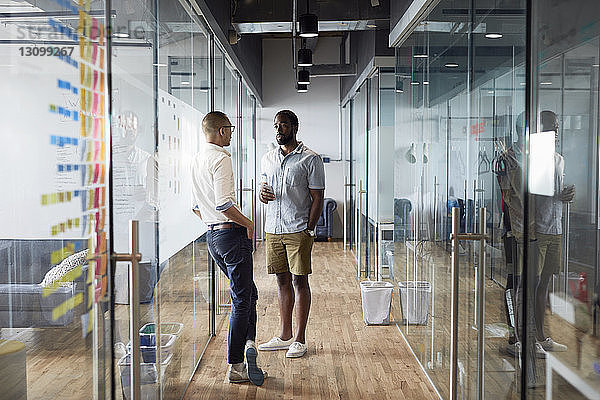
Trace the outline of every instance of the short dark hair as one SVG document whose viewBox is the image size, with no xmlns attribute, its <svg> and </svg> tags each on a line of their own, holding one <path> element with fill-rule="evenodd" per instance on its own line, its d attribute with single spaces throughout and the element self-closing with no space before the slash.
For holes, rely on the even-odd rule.
<svg viewBox="0 0 600 400">
<path fill-rule="evenodd" d="M 277 113 L 274 118 L 275 120 L 279 115 L 285 116 L 291 121 L 292 125 L 298 126 L 299 122 L 298 123 L 298 118 L 294 112 L 290 110 L 282 110 L 278 112 Z"/>
</svg>

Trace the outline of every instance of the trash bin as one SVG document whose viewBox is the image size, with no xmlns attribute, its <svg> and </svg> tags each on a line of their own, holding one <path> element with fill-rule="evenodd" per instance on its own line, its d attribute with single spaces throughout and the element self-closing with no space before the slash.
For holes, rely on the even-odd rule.
<svg viewBox="0 0 600 400">
<path fill-rule="evenodd" d="M 387 325 L 390 321 L 390 311 L 392 295 L 394 286 L 392 283 L 380 281 L 364 281 L 360 283 L 362 300 L 363 316 L 364 322 L 368 325 Z"/>
<path fill-rule="evenodd" d="M 404 324 L 427 325 L 429 310 L 431 295 L 431 283 L 424 281 L 408 281 L 404 282 L 399 282 L 400 300 L 403 318 L 402 323 Z"/>
<path fill-rule="evenodd" d="M 160 392 L 158 374 L 156 363 L 142 363 L 140 365 L 140 372 L 141 400 L 158 400 L 160 397 Z M 131 367 L 131 355 L 129 354 L 120 359 L 118 363 L 123 393 L 126 400 L 130 400 L 131 380 L 130 381 Z M 170 354 L 161 364 L 161 377 L 164 378 L 165 371 L 168 367 L 172 357 Z"/>
</svg>

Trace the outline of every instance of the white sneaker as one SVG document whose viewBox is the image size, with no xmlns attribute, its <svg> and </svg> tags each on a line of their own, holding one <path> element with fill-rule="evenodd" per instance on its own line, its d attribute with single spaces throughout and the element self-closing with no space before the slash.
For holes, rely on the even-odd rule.
<svg viewBox="0 0 600 400">
<path fill-rule="evenodd" d="M 513 356 L 517 357 L 520 355 L 521 351 L 521 342 L 516 342 L 513 344 L 508 344 L 506 347 L 506 351 Z M 541 359 L 545 359 L 547 354 L 543 347 L 542 347 L 541 343 L 537 342 L 536 341 L 535 348 L 535 352 L 536 358 Z"/>
<path fill-rule="evenodd" d="M 287 359 L 288 358 L 298 358 L 303 356 L 307 351 L 307 345 L 299 342 L 293 342 L 289 347 L 289 349 L 286 354 Z"/>
<path fill-rule="evenodd" d="M 266 343 L 263 343 L 258 346 L 258 350 L 264 351 L 287 350 L 294 341 L 293 337 L 288 340 L 282 340 L 278 337 L 274 337 Z"/>
<path fill-rule="evenodd" d="M 567 346 L 561 344 L 554 341 L 549 337 L 547 337 L 544 341 L 538 342 L 541 347 L 547 352 L 549 351 L 554 352 L 562 352 L 567 351 Z"/>
</svg>

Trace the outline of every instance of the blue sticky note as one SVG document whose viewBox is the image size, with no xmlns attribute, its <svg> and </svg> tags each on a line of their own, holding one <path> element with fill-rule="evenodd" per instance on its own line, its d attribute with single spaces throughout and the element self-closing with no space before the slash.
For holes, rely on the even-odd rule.
<svg viewBox="0 0 600 400">
<path fill-rule="evenodd" d="M 72 171 L 72 166 L 70 165 L 66 165 L 66 169 L 68 172 Z"/>
<path fill-rule="evenodd" d="M 63 172 L 64 170 L 64 166 L 62 165 L 58 165 L 58 172 Z"/>
<path fill-rule="evenodd" d="M 73 117 L 74 121 L 78 121 L 79 117 L 78 119 L 78 112 L 73 112 Z"/>
<path fill-rule="evenodd" d="M 52 135 L 51 138 L 51 145 L 56 145 L 57 143 L 57 137 L 54 135 Z"/>
</svg>

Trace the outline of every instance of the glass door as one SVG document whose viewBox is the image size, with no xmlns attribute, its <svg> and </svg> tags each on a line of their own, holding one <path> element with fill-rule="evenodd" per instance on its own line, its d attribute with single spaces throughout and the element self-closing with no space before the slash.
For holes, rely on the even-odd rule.
<svg viewBox="0 0 600 400">
<path fill-rule="evenodd" d="M 355 192 L 354 209 L 353 211 L 355 215 L 354 236 L 356 239 L 353 250 L 354 254 L 358 261 L 358 275 L 366 277 L 367 247 L 367 232 L 368 222 L 367 215 L 368 211 L 367 184 L 367 131 L 368 83 L 364 82 L 353 99 L 352 112 L 353 116 L 352 123 L 352 154 L 351 171 Z"/>
<path fill-rule="evenodd" d="M 241 160 L 241 202 L 242 212 L 253 221 L 256 221 L 256 205 L 254 200 L 255 188 L 256 166 L 255 162 L 256 158 L 255 131 L 255 99 L 250 93 L 245 85 L 243 85 L 241 103 L 242 110 L 240 139 L 241 145 L 240 162 Z M 256 231 L 253 240 L 256 243 Z"/>
<path fill-rule="evenodd" d="M 367 122 L 366 165 L 366 174 L 367 178 L 366 187 L 367 216 L 365 229 L 366 243 L 366 273 L 369 278 L 374 280 L 378 280 L 377 262 L 377 236 L 379 223 L 378 218 L 378 181 L 379 171 L 378 167 L 379 157 L 379 148 L 378 144 L 379 134 L 379 74 L 377 70 L 367 81 L 368 89 Z"/>
<path fill-rule="evenodd" d="M 115 38 L 110 56 L 112 71 L 111 119 L 112 123 L 112 226 L 115 237 L 113 251 L 122 255 L 130 252 L 130 220 L 138 221 L 138 240 L 141 257 L 137 267 L 138 301 L 130 297 L 134 279 L 129 262 L 116 261 L 114 267 L 114 330 L 113 334 L 115 397 L 129 399 L 132 386 L 138 390 L 143 398 L 180 399 L 192 376 L 210 337 L 210 286 L 209 260 L 206 242 L 206 227 L 192 211 L 191 162 L 205 141 L 200 128 L 202 119 L 209 109 L 208 34 L 205 26 L 187 6 L 177 3 L 166 6 L 159 2 L 138 11 L 145 18 L 136 31 L 128 31 Z M 130 377 L 138 340 L 140 359 L 138 386 Z M 176 27 L 176 33 L 164 30 L 155 33 L 151 27 Z"/>
</svg>

